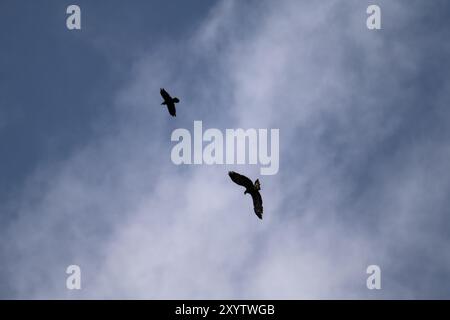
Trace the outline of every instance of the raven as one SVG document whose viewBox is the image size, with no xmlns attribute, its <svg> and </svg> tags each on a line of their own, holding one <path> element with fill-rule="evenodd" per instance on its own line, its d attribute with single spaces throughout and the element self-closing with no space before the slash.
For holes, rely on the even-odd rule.
<svg viewBox="0 0 450 320">
<path fill-rule="evenodd" d="M 243 175 L 237 173 L 233 171 L 229 171 L 228 174 L 233 182 L 246 188 L 244 194 L 248 193 L 252 196 L 254 209 L 255 214 L 257 215 L 259 219 L 262 219 L 263 209 L 262 202 L 262 198 L 259 191 L 261 189 L 259 179 L 256 180 L 254 184 L 249 178 Z"/>
<path fill-rule="evenodd" d="M 167 91 L 163 88 L 161 88 L 160 91 L 160 93 L 164 101 L 161 105 L 166 105 L 171 116 L 175 117 L 176 116 L 176 112 L 175 103 L 179 103 L 180 100 L 176 97 L 172 98 Z"/>
</svg>

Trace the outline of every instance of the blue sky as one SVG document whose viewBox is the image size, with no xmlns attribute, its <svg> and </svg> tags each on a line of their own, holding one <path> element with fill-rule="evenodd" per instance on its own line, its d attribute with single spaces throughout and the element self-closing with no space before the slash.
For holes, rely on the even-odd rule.
<svg viewBox="0 0 450 320">
<path fill-rule="evenodd" d="M 2 135 L 2 176 L 0 189 L 2 197 L 12 196 L 10 192 L 21 188 L 21 184 L 39 163 L 66 157 L 74 147 L 92 138 L 92 127 L 99 117 L 115 117 L 108 114 L 108 105 L 113 97 L 107 94 L 123 84 L 133 60 L 140 50 L 150 49 L 154 44 L 170 37 L 170 41 L 176 41 L 197 24 L 212 4 L 207 1 L 197 1 L 192 5 L 162 1 L 136 1 L 130 6 L 120 1 L 97 2 L 83 1 L 77 3 L 82 6 L 83 32 L 70 32 L 65 28 L 66 10 L 71 1 L 42 1 L 30 3 L 26 1 L 2 1 L 1 37 L 3 49 L 1 53 L 2 73 L 1 83 L 2 109 L 2 128 L 7 134 Z M 171 20 L 164 19 L 162 12 L 170 12 Z"/>
<path fill-rule="evenodd" d="M 382 30 L 371 31 L 366 28 L 366 9 L 370 1 L 283 1 L 276 5 L 268 1 L 131 1 L 77 1 L 82 10 L 82 31 L 67 31 L 65 9 L 72 1 L 2 1 L 0 7 L 0 152 L 3 161 L 0 170 L 0 297 L 7 298 L 449 298 L 449 208 L 449 97 L 449 4 L 445 1 L 378 1 L 382 11 Z M 261 177 L 265 216 L 261 224 L 251 212 L 251 200 L 229 182 L 226 172 L 231 169 L 258 177 L 259 166 L 175 166 L 170 160 L 170 133 L 177 128 L 192 129 L 194 120 L 202 120 L 205 128 L 280 128 L 280 170 L 277 175 Z M 165 87 L 182 99 L 175 119 L 160 107 L 159 87 Z M 67 291 L 65 268 L 71 264 L 81 265 L 83 290 Z M 367 291 L 365 268 L 377 263 L 382 269 L 382 291 Z"/>
</svg>

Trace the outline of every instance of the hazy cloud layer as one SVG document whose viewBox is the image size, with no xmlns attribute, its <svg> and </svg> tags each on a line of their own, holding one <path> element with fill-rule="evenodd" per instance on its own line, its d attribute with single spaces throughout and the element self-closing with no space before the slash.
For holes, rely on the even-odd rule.
<svg viewBox="0 0 450 320">
<path fill-rule="evenodd" d="M 450 158 L 449 137 L 449 71 L 448 19 L 441 13 L 449 8 L 443 0 L 432 4 L 421 1 L 381 1 L 383 30 L 370 32 L 365 25 L 367 1 L 324 1 L 240 2 L 220 1 L 196 28 L 173 41 L 159 41 L 136 54 L 124 86 L 117 92 L 101 92 L 114 96 L 114 104 L 108 107 L 115 120 L 99 119 L 90 138 L 63 161 L 43 163 L 28 180 L 25 188 L 7 206 L 15 215 L 1 226 L 2 296 L 13 298 L 426 298 L 450 296 L 449 205 L 450 177 L 447 172 Z M 253 215 L 250 198 L 230 182 L 226 171 L 233 169 L 257 178 L 260 166 L 174 166 L 170 160 L 172 130 L 182 127 L 192 130 L 194 120 L 202 120 L 204 128 L 280 128 L 280 170 L 277 176 L 261 176 L 265 215 L 262 222 Z M 170 118 L 160 105 L 159 87 L 167 87 L 181 99 L 176 118 Z M 65 287 L 65 268 L 74 263 L 82 268 L 82 291 L 68 291 Z M 365 270 L 372 263 L 382 267 L 382 291 L 367 291 Z"/>
</svg>

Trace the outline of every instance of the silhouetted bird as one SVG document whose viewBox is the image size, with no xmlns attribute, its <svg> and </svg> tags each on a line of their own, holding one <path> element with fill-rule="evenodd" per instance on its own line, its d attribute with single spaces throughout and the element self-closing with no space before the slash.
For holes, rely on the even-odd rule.
<svg viewBox="0 0 450 320">
<path fill-rule="evenodd" d="M 252 197 L 253 201 L 254 211 L 258 218 L 262 219 L 263 209 L 262 202 L 262 198 L 259 192 L 260 188 L 260 183 L 258 178 L 254 184 L 249 178 L 243 175 L 237 173 L 231 170 L 228 174 L 233 182 L 246 188 L 244 194 L 249 193 Z"/>
<path fill-rule="evenodd" d="M 164 101 L 161 105 L 166 105 L 170 114 L 171 115 L 175 117 L 176 116 L 176 112 L 175 103 L 179 103 L 180 100 L 176 97 L 172 98 L 167 91 L 163 88 L 161 88 L 160 91 L 160 93 Z"/>
</svg>

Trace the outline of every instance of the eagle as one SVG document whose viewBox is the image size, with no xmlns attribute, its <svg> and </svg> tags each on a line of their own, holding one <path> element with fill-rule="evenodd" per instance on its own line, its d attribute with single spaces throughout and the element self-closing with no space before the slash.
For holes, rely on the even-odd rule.
<svg viewBox="0 0 450 320">
<path fill-rule="evenodd" d="M 255 214 L 257 215 L 259 219 L 262 219 L 263 212 L 262 199 L 261 195 L 259 191 L 260 189 L 261 191 L 259 179 L 257 179 L 254 183 L 247 177 L 233 171 L 229 171 L 228 174 L 232 181 L 239 185 L 240 185 L 246 188 L 244 194 L 248 193 L 252 196 L 254 209 Z"/>
<path fill-rule="evenodd" d="M 168 92 L 163 88 L 161 88 L 160 91 L 160 93 L 162 97 L 164 100 L 165 101 L 160 104 L 162 105 L 166 105 L 168 109 L 170 115 L 174 117 L 176 116 L 176 112 L 175 103 L 179 103 L 181 101 L 176 97 L 172 98 Z"/>
</svg>

